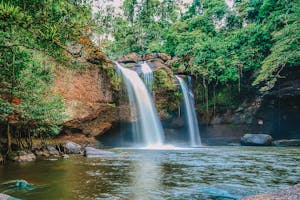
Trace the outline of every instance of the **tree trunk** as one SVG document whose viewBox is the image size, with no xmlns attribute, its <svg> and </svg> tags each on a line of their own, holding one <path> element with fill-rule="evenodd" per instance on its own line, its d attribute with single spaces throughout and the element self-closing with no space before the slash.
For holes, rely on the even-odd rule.
<svg viewBox="0 0 300 200">
<path fill-rule="evenodd" d="M 11 138 L 11 129 L 10 131 L 11 128 L 9 122 L 7 122 L 7 153 L 8 153 L 12 152 L 11 143 L 12 145 Z"/>
<path fill-rule="evenodd" d="M 203 77 L 203 84 L 205 95 L 206 109 L 206 122 L 208 126 L 208 122 L 209 116 L 208 118 L 209 112 L 208 97 L 208 90 L 205 79 Z"/>
</svg>

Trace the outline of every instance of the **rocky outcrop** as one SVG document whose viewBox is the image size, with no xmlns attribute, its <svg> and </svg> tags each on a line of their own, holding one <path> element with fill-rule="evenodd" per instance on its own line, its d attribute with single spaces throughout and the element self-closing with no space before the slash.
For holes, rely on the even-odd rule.
<svg viewBox="0 0 300 200">
<path fill-rule="evenodd" d="M 242 200 L 299 200 L 300 198 L 300 184 L 298 184 L 288 189 L 274 192 L 265 194 L 257 195 L 243 198 Z"/>
<path fill-rule="evenodd" d="M 116 59 L 117 62 L 126 63 L 138 63 L 140 60 L 140 56 L 136 53 L 132 53 L 128 54 L 122 57 Z"/>
<path fill-rule="evenodd" d="M 267 134 L 245 134 L 241 139 L 241 144 L 247 146 L 270 146 L 272 144 L 272 140 L 273 140 L 271 136 Z"/>
<path fill-rule="evenodd" d="M 11 161 L 18 162 L 28 162 L 36 160 L 36 156 L 31 152 L 20 151 L 16 151 L 16 152 L 9 153 L 7 156 L 7 159 Z"/>
<path fill-rule="evenodd" d="M 113 125 L 111 124 L 119 118 L 118 110 L 113 102 L 115 102 L 113 89 L 108 76 L 99 68 L 95 67 L 91 67 L 84 70 L 66 70 L 66 69 L 56 72 L 57 75 L 55 80 L 56 86 L 56 91 L 62 95 L 65 101 L 66 113 L 65 113 L 67 117 L 64 124 L 63 131 L 64 134 L 80 133 L 89 136 L 96 136 L 103 133 Z"/>
</svg>

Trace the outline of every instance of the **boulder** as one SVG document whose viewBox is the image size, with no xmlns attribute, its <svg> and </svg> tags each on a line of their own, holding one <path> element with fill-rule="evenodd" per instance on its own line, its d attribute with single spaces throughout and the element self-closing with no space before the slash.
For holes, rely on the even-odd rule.
<svg viewBox="0 0 300 200">
<path fill-rule="evenodd" d="M 155 53 L 145 53 L 147 54 L 142 55 L 141 59 L 144 61 L 150 60 L 153 59 L 158 58 L 158 55 Z"/>
<path fill-rule="evenodd" d="M 18 151 L 17 152 L 13 152 L 8 154 L 7 156 L 8 160 L 10 160 L 16 162 L 28 162 L 33 161 L 37 158 L 36 157 L 32 152 Z"/>
<path fill-rule="evenodd" d="M 269 193 L 258 195 L 246 197 L 241 200 L 299 200 L 300 198 L 300 184 L 298 184 L 294 186 L 285 190 L 277 191 Z"/>
<path fill-rule="evenodd" d="M 78 144 L 71 141 L 66 141 L 65 145 L 64 146 L 65 150 L 67 154 L 80 154 L 82 153 L 82 149 L 81 145 Z"/>
<path fill-rule="evenodd" d="M 1 193 L 0 194 L 0 200 L 20 200 L 18 199 L 5 194 Z"/>
<path fill-rule="evenodd" d="M 49 145 L 47 145 L 47 149 L 50 155 L 57 156 L 61 155 L 60 154 L 58 150 L 53 146 Z"/>
<path fill-rule="evenodd" d="M 240 141 L 242 145 L 249 146 L 270 146 L 272 144 L 272 140 L 273 140 L 271 136 L 267 134 L 245 134 L 241 139 Z"/>
<path fill-rule="evenodd" d="M 48 157 L 51 155 L 47 152 L 49 151 L 43 150 L 41 150 L 35 149 L 34 152 L 35 155 L 41 157 Z"/>
<path fill-rule="evenodd" d="M 272 145 L 275 146 L 283 147 L 296 146 L 300 146 L 300 139 L 292 139 L 286 140 L 288 139 L 285 139 L 281 140 L 277 140 L 272 142 Z"/>
<path fill-rule="evenodd" d="M 88 158 L 95 158 L 110 157 L 114 157 L 118 155 L 115 153 L 103 150 L 94 148 L 92 147 L 85 147 L 85 156 Z"/>
<path fill-rule="evenodd" d="M 169 54 L 161 53 L 157 53 L 157 57 L 164 61 L 165 62 L 172 59 L 171 56 L 167 55 Z"/>
<path fill-rule="evenodd" d="M 122 57 L 116 59 L 117 62 L 126 63 L 137 63 L 140 59 L 139 55 L 136 53 L 132 53 L 128 54 Z"/>
</svg>

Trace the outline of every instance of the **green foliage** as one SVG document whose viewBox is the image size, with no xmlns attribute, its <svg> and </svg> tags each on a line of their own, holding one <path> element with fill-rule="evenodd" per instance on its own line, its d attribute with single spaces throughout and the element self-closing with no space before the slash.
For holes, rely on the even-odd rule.
<svg viewBox="0 0 300 200">
<path fill-rule="evenodd" d="M 6 129 L 0 129 L 7 132 L 7 136 L 17 140 L 21 137 L 31 140 L 32 137 L 45 137 L 52 136 L 58 133 L 64 118 L 64 103 L 62 98 L 55 92 L 53 86 L 54 78 L 53 65 L 62 64 L 70 64 L 70 56 L 66 50 L 67 42 L 77 43 L 81 35 L 86 34 L 88 27 L 93 25 L 90 9 L 83 1 L 53 0 L 8 0 L 4 1 L 0 1 L 0 95 L 0 125 L 6 124 Z M 79 63 L 73 63 L 73 68 L 81 68 Z"/>
</svg>

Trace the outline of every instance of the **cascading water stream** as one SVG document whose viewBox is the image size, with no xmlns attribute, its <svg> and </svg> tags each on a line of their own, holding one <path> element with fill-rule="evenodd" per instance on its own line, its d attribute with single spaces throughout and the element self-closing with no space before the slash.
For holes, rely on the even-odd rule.
<svg viewBox="0 0 300 200">
<path fill-rule="evenodd" d="M 189 137 L 190 141 L 189 141 L 191 146 L 193 147 L 197 147 L 201 146 L 201 142 L 199 129 L 198 122 L 195 110 L 194 103 L 194 99 L 192 95 L 193 94 L 189 92 L 189 89 L 187 85 L 183 79 L 181 77 L 177 76 L 176 77 L 180 84 L 181 89 L 184 97 L 184 105 L 185 113 L 186 120 L 188 124 Z"/>
<path fill-rule="evenodd" d="M 137 112 L 133 114 L 137 117 L 137 125 L 133 129 L 133 138 L 135 145 L 147 148 L 158 148 L 163 145 L 164 137 L 163 129 L 151 96 L 148 91 L 142 79 L 138 76 L 137 72 L 129 69 L 125 68 L 118 63 L 115 64 L 126 85 L 127 90 L 131 107 L 132 107 L 131 112 Z"/>
<path fill-rule="evenodd" d="M 139 66 L 141 66 L 141 70 L 143 79 L 145 84 L 150 92 L 152 91 L 153 81 L 153 72 L 150 66 L 145 62 L 144 62 Z"/>
</svg>

